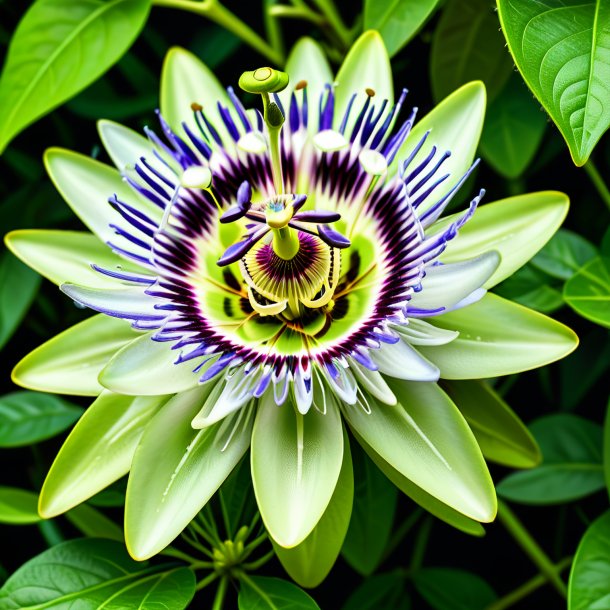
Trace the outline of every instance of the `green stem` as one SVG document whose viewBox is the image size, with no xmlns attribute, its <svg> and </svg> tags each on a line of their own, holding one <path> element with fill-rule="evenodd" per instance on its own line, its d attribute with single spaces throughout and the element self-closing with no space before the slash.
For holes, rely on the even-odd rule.
<svg viewBox="0 0 610 610">
<path fill-rule="evenodd" d="M 548 582 L 547 576 L 543 574 L 539 574 L 506 595 L 487 606 L 485 610 L 505 610 L 514 605 L 537 590 Z M 554 566 L 558 573 L 571 565 L 573 557 L 569 557 L 564 559 Z"/>
<path fill-rule="evenodd" d="M 583 167 L 597 190 L 599 195 L 610 211 L 610 191 L 606 185 L 592 159 L 589 159 Z"/>
<path fill-rule="evenodd" d="M 184 552 L 174 548 L 168 547 L 158 554 L 162 555 L 175 558 L 186 562 L 192 565 L 199 562 L 198 559 Z"/>
<path fill-rule="evenodd" d="M 409 568 L 412 573 L 419 570 L 423 563 L 423 560 L 427 545 L 433 523 L 433 519 L 428 516 L 424 521 L 417 535 L 413 552 Z"/>
<path fill-rule="evenodd" d="M 270 14 L 276 18 L 299 19 L 306 20 L 320 27 L 326 24 L 326 19 L 321 15 L 313 11 L 307 6 L 300 7 L 280 5 L 275 5 L 270 10 Z"/>
<path fill-rule="evenodd" d="M 381 562 L 382 563 L 389 557 L 400 544 L 404 538 L 420 518 L 423 513 L 423 509 L 417 507 L 413 512 L 401 525 L 391 538 L 385 549 Z"/>
<path fill-rule="evenodd" d="M 349 30 L 344 23 L 332 0 L 314 0 L 314 3 L 325 17 L 328 23 L 336 33 L 346 51 L 351 46 L 351 35 Z"/>
<path fill-rule="evenodd" d="M 197 1 L 193 0 L 153 0 L 153 5 L 188 11 L 205 17 L 223 27 L 234 34 L 262 55 L 277 65 L 283 65 L 284 61 L 283 54 L 270 45 L 249 26 L 216 0 Z"/>
<path fill-rule="evenodd" d="M 499 500 L 498 507 L 498 518 L 502 523 L 511 535 L 547 579 L 562 597 L 567 598 L 567 587 L 557 572 L 557 568 L 530 534 L 505 502 Z"/>
<path fill-rule="evenodd" d="M 285 56 L 284 44 L 281 30 L 277 19 L 273 13 L 273 8 L 276 0 L 264 0 L 263 10 L 266 34 L 271 45 L 277 52 L 283 56 Z"/>
<path fill-rule="evenodd" d="M 223 576 L 219 584 L 214 601 L 212 608 L 212 610 L 222 610 L 223 605 L 227 590 L 228 584 L 228 576 Z"/>
<path fill-rule="evenodd" d="M 264 565 L 274 557 L 275 551 L 272 550 L 260 558 L 251 562 L 242 564 L 245 569 L 252 571 L 256 571 L 257 570 Z"/>
<path fill-rule="evenodd" d="M 217 573 L 213 572 L 215 573 L 210 574 L 206 577 L 197 583 L 196 588 L 197 592 L 201 590 L 213 582 L 219 577 Z"/>
<path fill-rule="evenodd" d="M 52 520 L 42 520 L 37 523 L 38 528 L 48 545 L 51 546 L 64 542 L 65 538 L 56 522 Z"/>
</svg>

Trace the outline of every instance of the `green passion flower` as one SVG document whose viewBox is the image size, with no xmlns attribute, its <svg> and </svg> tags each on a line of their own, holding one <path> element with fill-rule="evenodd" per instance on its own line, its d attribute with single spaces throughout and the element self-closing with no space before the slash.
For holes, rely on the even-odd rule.
<svg viewBox="0 0 610 610">
<path fill-rule="evenodd" d="M 415 125 L 415 111 L 403 117 L 404 90 L 395 104 L 388 57 L 378 34 L 366 33 L 357 41 L 334 79 L 319 47 L 306 38 L 295 46 L 284 74 L 265 67 L 243 75 L 240 85 L 262 98 L 264 112 L 246 110 L 232 87 L 225 91 L 208 69 L 186 51 L 172 49 L 163 68 L 159 135 L 146 127 L 146 138 L 113 122 L 100 122 L 101 138 L 118 171 L 84 156 L 55 148 L 46 152 L 46 166 L 60 193 L 92 232 L 16 231 L 6 241 L 16 255 L 55 283 L 78 304 L 100 312 L 39 347 L 16 366 L 14 381 L 41 391 L 98 396 L 68 438 L 51 469 L 41 493 L 40 513 L 47 518 L 64 512 L 129 472 L 125 524 L 127 546 L 135 559 L 149 558 L 173 541 L 202 508 L 250 448 L 252 479 L 260 512 L 282 562 L 305 585 L 319 582 L 336 558 L 349 522 L 354 487 L 349 442 L 355 438 L 390 479 L 432 513 L 471 533 L 496 515 L 495 491 L 480 449 L 462 413 L 436 381 L 493 377 L 530 369 L 563 357 L 576 346 L 576 336 L 560 323 L 486 292 L 528 260 L 555 232 L 567 212 L 567 198 L 559 193 L 538 193 L 484 205 L 473 216 L 483 190 L 460 213 L 440 216 L 471 172 L 486 103 L 482 83 L 466 84 Z"/>
</svg>

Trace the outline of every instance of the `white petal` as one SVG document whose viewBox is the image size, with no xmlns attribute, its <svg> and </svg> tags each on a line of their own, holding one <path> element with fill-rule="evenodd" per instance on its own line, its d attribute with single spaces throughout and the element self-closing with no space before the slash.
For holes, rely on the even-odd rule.
<svg viewBox="0 0 610 610">
<path fill-rule="evenodd" d="M 372 371 L 361 365 L 353 359 L 350 359 L 350 367 L 353 371 L 358 381 L 371 395 L 384 404 L 393 405 L 397 404 L 397 399 L 382 376 L 378 371 Z"/>
<path fill-rule="evenodd" d="M 373 360 L 378 366 L 381 373 L 400 379 L 416 381 L 435 381 L 439 379 L 439 369 L 433 364 L 423 357 L 413 348 L 402 340 L 394 344 L 382 344 L 381 348 L 374 350 L 370 350 L 370 355 Z"/>
<path fill-rule="evenodd" d="M 459 336 L 459 332 L 439 328 L 421 319 L 411 318 L 407 325 L 391 325 L 392 329 L 408 343 L 412 345 L 437 346 L 449 343 Z"/>
<path fill-rule="evenodd" d="M 331 152 L 340 150 L 347 147 L 349 143 L 341 133 L 334 130 L 328 129 L 319 132 L 314 136 L 313 141 L 316 147 L 325 152 Z"/>
</svg>

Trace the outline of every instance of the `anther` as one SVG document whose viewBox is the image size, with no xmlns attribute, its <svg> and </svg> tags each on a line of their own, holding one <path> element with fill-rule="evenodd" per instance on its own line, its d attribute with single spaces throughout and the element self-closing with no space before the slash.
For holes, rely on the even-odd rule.
<svg viewBox="0 0 610 610">
<path fill-rule="evenodd" d="M 203 106 L 201 104 L 194 102 L 192 103 L 191 104 L 191 110 L 194 112 L 202 111 L 203 110 Z"/>
<path fill-rule="evenodd" d="M 306 80 L 300 80 L 295 86 L 295 90 L 301 90 L 307 87 L 308 84 Z"/>
<path fill-rule="evenodd" d="M 376 94 L 375 90 L 371 88 L 367 88 L 366 87 L 365 92 L 369 97 L 373 98 Z"/>
</svg>

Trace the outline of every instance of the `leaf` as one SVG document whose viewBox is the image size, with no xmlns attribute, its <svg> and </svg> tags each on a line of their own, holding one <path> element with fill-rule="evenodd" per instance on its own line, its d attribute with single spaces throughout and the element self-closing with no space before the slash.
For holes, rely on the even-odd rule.
<svg viewBox="0 0 610 610">
<path fill-rule="evenodd" d="M 341 554 L 353 569 L 364 575 L 370 575 L 376 570 L 381 560 L 392 530 L 397 501 L 397 489 L 372 462 L 360 448 L 356 447 L 354 451 L 354 476 L 355 488 L 354 503 L 350 524 Z M 378 518 L 383 515 L 383 519 Z"/>
<path fill-rule="evenodd" d="M 71 404 L 53 395 L 24 391 L 20 391 L 4 395 L 0 399 L 0 447 L 14 447 L 32 444 L 52 437 L 68 428 L 79 418 L 83 411 L 80 407 Z"/>
<path fill-rule="evenodd" d="M 8 342 L 27 312 L 40 286 L 41 278 L 36 272 L 30 269 L 9 252 L 0 252 L 0 350 Z"/>
<path fill-rule="evenodd" d="M 547 117 L 518 76 L 513 75 L 489 106 L 480 144 L 480 150 L 483 157 L 498 173 L 507 178 L 516 178 L 526 172 L 535 155 L 545 133 L 547 122 Z"/>
<path fill-rule="evenodd" d="M 228 521 L 227 532 L 228 538 L 232 538 L 242 525 L 250 522 L 257 510 L 253 492 L 250 470 L 250 463 L 249 456 L 243 458 L 219 489 L 218 492 L 219 499 L 224 507 Z"/>
<path fill-rule="evenodd" d="M 606 411 L 603 433 L 603 461 L 604 473 L 607 491 L 610 495 L 610 401 Z"/>
<path fill-rule="evenodd" d="M 603 610 L 608 607 L 608 601 L 610 597 L 610 511 L 607 511 L 590 525 L 580 542 L 572 566 L 569 580 L 568 595 L 568 610 Z"/>
<path fill-rule="evenodd" d="M 434 98 L 437 102 L 465 83 L 474 80 L 484 81 L 490 101 L 498 94 L 510 76 L 512 67 L 511 57 L 505 48 L 505 42 L 498 29 L 497 17 L 489 0 L 450 0 L 444 9 L 434 33 L 430 59 L 431 81 Z"/>
<path fill-rule="evenodd" d="M 65 513 L 66 518 L 84 535 L 88 537 L 99 538 L 105 538 L 117 541 L 123 543 L 124 539 L 123 530 L 116 523 L 94 508 L 86 504 L 82 504 Z"/>
<path fill-rule="evenodd" d="M 238 599 L 238 610 L 319 610 L 319 607 L 309 595 L 296 586 L 289 582 L 278 578 L 255 576 L 249 576 L 247 580 L 242 579 Z"/>
<path fill-rule="evenodd" d="M 412 39 L 432 14 L 440 0 L 364 0 L 364 30 L 376 30 L 381 34 L 389 55 L 393 56 Z"/>
<path fill-rule="evenodd" d="M 499 17 L 509 48 L 524 79 L 557 125 L 568 145 L 574 163 L 580 167 L 586 162 L 600 137 L 610 125 L 610 59 L 607 52 L 610 47 L 610 5 L 603 0 L 575 0 L 566 5 L 562 0 L 498 0 Z"/>
<path fill-rule="evenodd" d="M 532 260 L 531 264 L 548 274 L 559 279 L 568 280 L 588 262 L 598 254 L 597 248 L 585 238 L 578 234 L 566 229 L 560 229 Z"/>
<path fill-rule="evenodd" d="M 481 381 L 451 381 L 443 383 L 443 386 L 465 418 L 472 430 L 484 456 L 488 459 L 504 465 L 516 468 L 529 468 L 537 465 L 541 459 L 541 453 L 533 437 L 521 420 L 489 385 Z"/>
<path fill-rule="evenodd" d="M 129 558 L 123 545 L 111 540 L 88 538 L 68 541 L 53 547 L 27 562 L 12 575 L 0 590 L 0 610 L 23 610 L 43 608 L 78 608 L 84 610 L 97 610 L 101 608 L 137 608 L 141 610 L 181 610 L 187 607 L 195 592 L 195 577 L 191 569 L 165 564 L 150 566 L 136 562 Z"/>
<path fill-rule="evenodd" d="M 490 585 L 478 575 L 462 570 L 446 568 L 428 568 L 419 570 L 412 575 L 413 583 L 419 594 L 436 610 L 484 610 L 498 597 Z"/>
<path fill-rule="evenodd" d="M 145 24 L 151 4 L 150 0 L 37 0 L 24 15 L 13 36 L 0 82 L 0 107 L 6 109 L 0 117 L 0 153 L 10 140 L 24 128 L 86 87 L 110 68 L 129 48 Z"/>
<path fill-rule="evenodd" d="M 565 414 L 558 414 L 540 418 L 531 424 L 530 429 L 542 451 L 543 460 L 541 465 L 531 470 L 510 474 L 497 485 L 498 494 L 509 500 L 526 504 L 541 505 L 561 503 L 579 499 L 604 488 L 604 472 L 602 462 L 602 430 L 599 425 L 576 416 Z"/>
<path fill-rule="evenodd" d="M 610 329 L 610 258 L 598 257 L 588 263 L 571 277 L 564 286 L 564 298 L 566 303 L 580 315 L 593 322 Z"/>
<path fill-rule="evenodd" d="M 382 574 L 376 574 L 365 579 L 351 594 L 343 606 L 341 610 L 378 610 L 382 608 L 396 610 L 407 610 L 410 606 L 408 597 L 405 587 L 405 576 L 398 570 L 393 572 Z"/>
<path fill-rule="evenodd" d="M 0 523 L 19 525 L 35 523 L 41 520 L 37 510 L 38 500 L 37 494 L 33 492 L 16 488 L 2 486 L 0 489 Z M 2 608 L 2 601 L 0 595 L 0 608 Z"/>
</svg>

